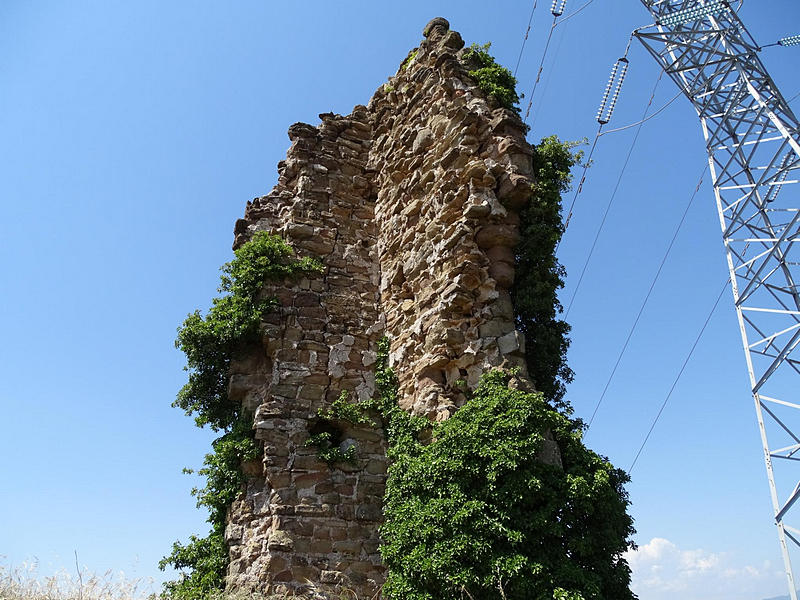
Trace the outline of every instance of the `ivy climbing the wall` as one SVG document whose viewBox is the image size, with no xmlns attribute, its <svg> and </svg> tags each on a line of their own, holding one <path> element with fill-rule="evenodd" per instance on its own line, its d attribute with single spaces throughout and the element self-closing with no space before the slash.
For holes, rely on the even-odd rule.
<svg viewBox="0 0 800 600">
<path fill-rule="evenodd" d="M 520 214 L 520 242 L 516 249 L 516 271 L 512 297 L 518 329 L 526 336 L 526 360 L 529 374 L 537 390 L 556 407 L 569 412 L 569 404 L 564 400 L 565 386 L 572 380 L 573 374 L 566 362 L 566 355 L 569 344 L 569 325 L 557 317 L 563 310 L 556 293 L 563 287 L 564 270 L 555 256 L 555 250 L 564 232 L 561 211 L 561 194 L 568 190 L 571 182 L 570 169 L 582 159 L 582 152 L 572 152 L 577 143 L 560 142 L 556 136 L 545 137 L 534 149 L 533 160 L 534 182 L 530 201 Z"/>
<path fill-rule="evenodd" d="M 245 480 L 241 468 L 242 463 L 257 458 L 257 451 L 252 432 L 252 415 L 246 414 L 239 403 L 228 398 L 228 384 L 231 362 L 250 346 L 259 343 L 261 319 L 278 303 L 263 293 L 264 283 L 323 271 L 321 263 L 315 259 L 295 257 L 292 248 L 279 238 L 260 231 L 249 241 L 236 250 L 234 259 L 222 267 L 220 293 L 205 316 L 198 311 L 191 313 L 178 330 L 176 346 L 186 354 L 189 380 L 180 391 L 173 405 L 194 416 L 196 424 L 223 433 L 212 443 L 213 451 L 205 456 L 204 467 L 197 472 L 206 478 L 206 486 L 192 490 L 199 506 L 209 510 L 210 533 L 205 537 L 191 536 L 188 543 L 174 542 L 171 553 L 158 563 L 162 571 L 168 564 L 182 572 L 182 579 L 165 583 L 164 594 L 178 600 L 198 600 L 223 587 L 228 561 L 228 553 L 224 538 L 225 520 L 229 506 L 241 492 Z"/>
<path fill-rule="evenodd" d="M 397 379 L 388 364 L 388 341 L 381 344 L 376 380 L 379 394 L 372 404 L 383 416 L 391 460 L 384 506 L 381 555 L 390 572 L 383 592 L 389 600 L 454 600 L 462 598 L 520 600 L 631 600 L 636 597 L 629 591 L 630 570 L 622 554 L 631 547 L 632 521 L 626 512 L 628 498 L 623 486 L 628 477 L 582 444 L 580 426 L 548 405 L 541 394 L 515 390 L 513 373 L 498 371 L 486 373 L 469 401 L 448 420 L 437 424 L 408 414 L 397 406 Z M 558 445 L 561 463 L 541 459 L 548 436 Z"/>
</svg>

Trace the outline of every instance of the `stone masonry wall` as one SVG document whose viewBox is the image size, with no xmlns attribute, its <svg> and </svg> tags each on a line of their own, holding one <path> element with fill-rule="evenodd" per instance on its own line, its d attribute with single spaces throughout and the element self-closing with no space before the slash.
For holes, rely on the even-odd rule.
<svg viewBox="0 0 800 600">
<path fill-rule="evenodd" d="M 358 463 L 328 466 L 305 441 L 325 425 L 316 415 L 347 389 L 353 399 L 367 399 L 375 393 L 374 367 L 378 340 L 385 335 L 391 339 L 390 361 L 399 377 L 401 406 L 439 421 L 465 401 L 464 391 L 474 386 L 482 373 L 495 366 L 518 366 L 525 375 L 524 338 L 515 328 L 509 289 L 514 279 L 514 247 L 518 240 L 518 211 L 530 197 L 531 153 L 520 118 L 484 95 L 467 75 L 461 37 L 442 19 L 435 19 L 426 27 L 424 40 L 366 106 L 357 106 L 349 116 L 322 114 L 319 127 L 298 123 L 288 129 L 292 145 L 279 167 L 279 182 L 269 195 L 250 202 L 235 228 L 235 248 L 263 229 L 282 236 L 302 255 L 318 256 L 326 267 L 323 275 L 267 287 L 266 292 L 278 298 L 281 307 L 266 320 L 262 344 L 233 366 L 229 394 L 253 412 L 256 437 L 264 447 L 261 459 L 245 466 L 247 490 L 232 506 L 225 537 L 230 549 L 229 584 L 278 593 L 303 591 L 308 584 L 351 589 L 363 598 L 372 597 L 384 580 L 378 533 L 387 465 L 381 428 L 338 423 L 333 434 L 343 449 L 356 443 Z"/>
<path fill-rule="evenodd" d="M 460 35 L 435 24 L 424 42 L 408 56 L 414 56 L 373 98 L 369 106 L 375 117 L 374 143 L 369 162 L 375 168 L 378 193 L 376 213 L 381 280 L 381 304 L 392 345 L 392 363 L 397 365 L 403 407 L 438 420 L 445 418 L 464 401 L 463 386 L 474 387 L 483 371 L 502 365 L 524 368 L 524 340 L 514 328 L 510 290 L 514 272 L 514 247 L 518 240 L 518 208 L 530 197 L 531 149 L 526 142 L 522 121 L 511 111 L 493 106 L 470 80 L 456 54 L 464 45 Z"/>
</svg>

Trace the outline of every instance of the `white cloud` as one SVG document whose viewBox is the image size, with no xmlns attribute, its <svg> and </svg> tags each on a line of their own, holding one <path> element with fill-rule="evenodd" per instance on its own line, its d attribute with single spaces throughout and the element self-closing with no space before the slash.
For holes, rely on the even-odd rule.
<svg viewBox="0 0 800 600">
<path fill-rule="evenodd" d="M 653 538 L 649 543 L 641 545 L 637 550 L 628 552 L 626 556 L 632 570 L 632 588 L 641 600 L 758 600 L 785 593 L 786 581 L 781 568 L 765 560 L 761 565 L 742 564 L 729 552 L 713 552 L 702 549 L 682 549 L 666 538 Z"/>
</svg>

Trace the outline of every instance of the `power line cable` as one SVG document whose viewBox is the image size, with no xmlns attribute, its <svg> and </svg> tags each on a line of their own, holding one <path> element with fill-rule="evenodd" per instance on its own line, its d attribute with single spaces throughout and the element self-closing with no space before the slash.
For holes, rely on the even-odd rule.
<svg viewBox="0 0 800 600">
<path fill-rule="evenodd" d="M 656 111 L 640 121 L 621 127 L 604 131 L 600 136 L 612 133 L 623 131 L 644 123 L 657 116 L 667 108 L 678 98 L 684 93 L 681 90 L 671 99 Z"/>
<path fill-rule="evenodd" d="M 529 101 L 523 121 L 526 125 L 529 116 L 536 90 L 540 81 L 543 68 L 552 37 L 559 16 L 554 16 L 552 24 L 548 34 L 544 50 L 542 55 L 534 84 L 530 96 Z"/>
<path fill-rule="evenodd" d="M 527 27 L 522 43 L 518 58 L 513 74 L 515 78 L 522 58 L 526 43 L 528 39 L 531 28 L 534 15 L 538 2 L 538 0 L 534 0 L 529 19 Z"/>
<path fill-rule="evenodd" d="M 696 348 L 713 315 L 717 308 L 730 280 L 728 279 L 723 286 L 714 304 L 698 334 L 671 387 L 648 431 L 630 467 L 627 472 L 630 475 L 665 408 Z"/>
<path fill-rule="evenodd" d="M 565 22 L 575 16 L 581 12 L 591 4 L 595 1 L 593 0 L 589 0 L 577 9 L 559 21 L 559 25 Z"/>
<path fill-rule="evenodd" d="M 566 4 L 566 0 L 554 0 L 551 9 L 554 18 L 548 34 L 544 50 L 542 55 L 534 84 L 529 99 L 524 118 L 524 122 L 527 123 L 532 106 L 536 90 L 541 79 L 544 65 L 555 28 L 578 14 L 595 1 L 589 0 L 573 12 L 559 20 Z"/>
<path fill-rule="evenodd" d="M 613 67 L 596 116 L 599 126 L 594 138 L 589 155 L 584 163 L 581 178 L 569 207 L 564 224 L 564 230 L 568 229 L 573 213 L 574 207 L 579 196 L 582 191 L 588 169 L 591 164 L 592 157 L 603 128 L 611 119 L 626 76 L 629 62 L 627 58 L 636 29 L 631 34 L 622 57 L 616 61 Z M 588 2 L 569 17 L 573 16 L 592 2 Z M 555 251 L 557 252 L 563 237 L 556 244 Z M 660 81 L 661 74 L 656 82 Z M 652 96 L 650 102 L 652 103 Z"/>
<path fill-rule="evenodd" d="M 547 55 L 547 50 L 550 45 L 550 40 L 556 27 L 565 23 L 581 12 L 595 0 L 589 0 L 570 13 L 565 17 L 558 19 L 558 15 L 554 12 L 555 17 L 548 36 L 541 62 L 539 65 L 539 71 L 536 75 L 536 81 L 533 85 L 533 90 L 528 101 L 528 106 L 525 112 L 525 120 L 526 124 L 533 104 L 533 97 L 536 92 L 536 87 L 539 83 L 545 59 Z M 554 65 L 558 60 L 558 54 L 561 49 L 561 45 L 564 40 L 563 33 L 558 42 L 553 60 Z M 554 73 L 551 70 L 544 85 L 543 95 L 547 92 L 547 88 L 550 84 L 550 79 Z M 539 113 L 534 113 L 531 125 L 532 130 L 536 124 L 536 119 Z"/>
<path fill-rule="evenodd" d="M 761 46 L 758 46 L 757 51 L 761 51 L 766 48 L 779 46 L 783 47 L 787 47 L 796 46 L 800 43 L 800 35 L 793 35 L 782 38 L 775 42 Z"/>
<path fill-rule="evenodd" d="M 632 33 L 623 56 L 616 61 L 613 66 L 597 112 L 596 119 L 599 125 L 588 156 L 581 164 L 583 168 L 582 174 L 571 203 L 564 224 L 565 231 L 568 227 L 578 195 L 581 193 L 591 161 L 603 128 L 610 120 L 614 112 L 626 75 L 629 63 L 627 56 L 633 37 Z M 559 248 L 562 240 L 560 236 L 553 253 L 555 254 Z M 564 40 L 562 35 L 560 41 Z M 567 0 L 562 0 L 562 4 Z"/>
<path fill-rule="evenodd" d="M 641 120 L 637 123 L 617 129 L 621 130 L 634 126 L 638 126 L 611 197 L 605 211 L 579 278 L 566 310 L 564 318 L 566 320 L 579 290 L 588 266 L 621 182 L 643 125 L 648 119 L 648 113 L 654 99 L 657 88 L 665 70 L 660 70 L 659 74 Z M 620 80 L 607 111 L 604 113 L 604 108 L 608 94 L 608 86 L 601 105 L 601 109 L 598 114 L 598 120 L 601 125 L 596 136 L 593 148 L 602 134 L 600 130 L 603 124 L 608 122 L 617 100 L 621 86 Z M 639 29 L 635 29 L 629 38 L 625 53 L 622 58 L 618 60 L 614 67 L 609 85 L 614 78 L 617 65 L 623 62 L 622 80 L 627 68 L 627 55 L 634 37 Z M 568 217 L 565 223 L 565 231 L 569 223 L 575 202 L 585 180 L 586 167 L 583 176 L 571 205 Z M 713 54 L 709 56 L 699 72 L 712 60 Z M 675 100 L 676 96 L 657 112 L 661 112 Z M 608 114 L 607 118 L 601 118 L 600 113 Z"/>
<path fill-rule="evenodd" d="M 663 75 L 663 69 L 657 79 L 643 115 L 643 119 L 639 124 L 630 146 L 629 150 L 606 208 L 584 264 L 577 283 L 567 307 L 564 318 L 566 320 L 579 290 L 607 218 L 623 178 L 643 125 L 644 121 L 655 97 L 656 91 Z M 598 138 L 600 133 L 598 130 Z M 580 192 L 580 186 L 578 192 Z"/>
<path fill-rule="evenodd" d="M 558 39 L 553 57 L 552 64 L 557 64 L 559 53 L 564 40 L 564 32 L 562 31 Z M 547 75 L 541 96 L 543 100 L 546 96 L 546 94 L 555 69 L 551 69 Z M 531 123 L 531 130 L 535 129 L 537 119 L 541 112 L 542 111 L 535 111 L 533 119 Z M 564 21 L 563 20 L 558 22 L 559 24 Z"/>
<path fill-rule="evenodd" d="M 706 166 L 703 171 L 677 226 L 662 259 L 634 321 L 605 385 L 588 423 L 586 430 L 588 432 L 603 401 L 638 324 L 672 249 L 679 233 L 686 219 L 688 213 L 701 187 L 708 167 Z"/>
<path fill-rule="evenodd" d="M 570 221 L 572 217 L 574 208 L 579 194 L 581 193 L 588 169 L 591 165 L 592 158 L 604 124 L 601 123 L 598 129 L 590 149 L 587 159 L 584 161 L 582 175 L 568 210 L 564 225 L 565 230 L 569 227 Z M 555 249 L 556 253 L 562 240 L 560 239 Z"/>
<path fill-rule="evenodd" d="M 610 130 L 604 133 L 611 133 L 638 126 L 637 130 L 614 190 L 589 253 L 565 314 L 566 319 L 584 276 L 600 234 L 621 181 L 643 124 L 667 108 L 681 94 L 679 93 L 653 114 L 649 116 L 647 114 L 652 103 L 659 83 L 663 75 L 662 69 L 655 84 L 642 119 L 638 122 L 614 130 Z M 704 176 L 708 167 L 706 166 L 683 214 L 642 304 L 621 350 L 587 427 L 587 431 L 591 426 L 635 330 L 638 323 L 686 217 L 689 209 L 701 187 Z M 720 293 L 712 311 L 705 323 L 671 390 L 670 395 L 682 373 L 711 317 L 718 304 L 722 294 Z M 632 464 L 631 470 L 663 410 L 663 405 L 661 410 L 656 418 Z M 626 56 L 634 34 L 634 30 L 626 48 Z M 595 141 L 601 136 L 605 134 L 598 131 Z"/>
</svg>

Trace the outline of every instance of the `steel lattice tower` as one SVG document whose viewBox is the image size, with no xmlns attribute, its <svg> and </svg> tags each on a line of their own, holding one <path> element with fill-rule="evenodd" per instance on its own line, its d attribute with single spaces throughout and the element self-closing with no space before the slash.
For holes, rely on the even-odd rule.
<svg viewBox="0 0 800 600">
<path fill-rule="evenodd" d="M 706 143 L 733 294 L 763 448 L 770 493 L 792 600 L 797 600 L 787 540 L 800 547 L 800 523 L 791 526 L 792 508 L 800 496 L 796 461 L 800 458 L 800 352 L 796 350 L 800 341 L 800 256 L 795 246 L 800 245 L 800 199 L 797 185 L 800 166 L 800 129 L 798 121 L 759 58 L 759 47 L 728 2 L 708 0 L 642 0 L 656 24 L 637 30 L 636 36 L 693 104 L 699 116 Z M 793 37 L 781 41 L 795 42 Z"/>
</svg>

